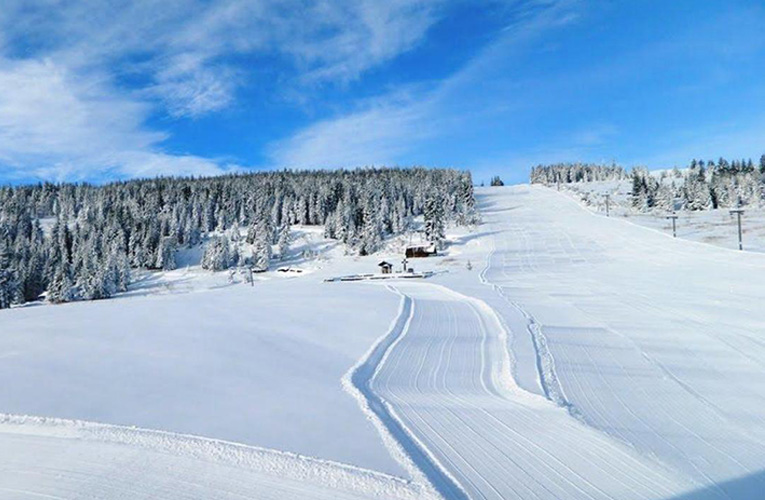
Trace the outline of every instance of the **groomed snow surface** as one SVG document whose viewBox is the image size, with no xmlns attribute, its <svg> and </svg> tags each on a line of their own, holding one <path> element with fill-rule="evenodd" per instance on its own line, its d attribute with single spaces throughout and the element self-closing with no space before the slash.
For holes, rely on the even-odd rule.
<svg viewBox="0 0 765 500">
<path fill-rule="evenodd" d="M 565 195 L 543 187 L 485 188 L 477 192 L 484 222 L 474 233 L 458 235 L 447 256 L 416 261 L 417 270 L 449 271 L 430 279 L 365 283 L 321 283 L 328 276 L 372 271 L 379 256 L 359 259 L 337 255 L 299 277 L 203 289 L 184 282 L 183 293 L 118 298 L 102 302 L 14 309 L 0 314 L 0 440 L 0 498 L 402 498 L 643 499 L 758 499 L 765 487 L 765 294 L 757 276 L 765 272 L 765 257 L 684 241 L 620 220 L 593 214 Z"/>
</svg>

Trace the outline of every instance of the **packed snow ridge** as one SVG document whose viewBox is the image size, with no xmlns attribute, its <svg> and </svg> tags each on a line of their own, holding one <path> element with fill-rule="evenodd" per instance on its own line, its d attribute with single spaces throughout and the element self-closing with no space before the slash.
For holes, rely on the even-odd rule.
<svg viewBox="0 0 765 500">
<path fill-rule="evenodd" d="M 423 498 L 418 488 L 407 481 L 355 467 L 298 455 L 187 435 L 70 420 L 8 415 L 0 415 L 0 441 L 3 457 L 0 473 L 0 490 L 5 498 L 49 497 L 58 498 L 156 498 L 160 496 L 171 498 L 206 498 L 223 499 L 249 497 L 255 492 L 259 498 L 307 498 L 324 499 L 399 498 L 404 499 Z"/>
</svg>

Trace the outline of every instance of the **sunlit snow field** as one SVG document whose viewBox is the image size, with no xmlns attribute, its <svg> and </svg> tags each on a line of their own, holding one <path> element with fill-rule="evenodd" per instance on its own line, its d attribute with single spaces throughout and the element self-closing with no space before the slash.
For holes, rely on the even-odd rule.
<svg viewBox="0 0 765 500">
<path fill-rule="evenodd" d="M 437 492 L 448 498 L 749 499 L 765 489 L 765 351 L 763 293 L 755 277 L 765 272 L 765 256 L 688 241 L 632 224 L 665 223 L 655 215 L 626 216 L 618 205 L 609 219 L 580 204 L 572 194 L 536 185 L 477 190 L 484 224 L 471 230 L 450 230 L 451 245 L 444 256 L 409 261 L 415 269 L 437 271 L 433 279 L 360 283 L 324 283 L 324 279 L 342 274 L 375 272 L 380 259 L 399 265 L 403 241 L 394 241 L 379 255 L 355 258 L 324 239 L 317 228 L 298 228 L 292 265 L 304 273 L 265 272 L 250 287 L 240 275 L 202 271 L 189 253 L 186 268 L 142 276 L 127 294 L 106 301 L 14 308 L 0 316 L 0 378 L 14 382 L 0 386 L 0 412 L 92 421 L 129 427 L 115 427 L 10 416 L 0 418 L 0 458 L 0 491 L 57 495 L 61 484 L 102 496 L 152 497 L 159 490 L 176 499 L 204 490 L 206 498 L 235 498 L 257 490 L 265 498 L 429 498 Z M 727 226 L 704 223 L 698 230 L 723 233 Z M 139 490 L 130 483 L 133 477 L 148 477 Z M 174 471 L 164 475 L 149 463 Z"/>
</svg>

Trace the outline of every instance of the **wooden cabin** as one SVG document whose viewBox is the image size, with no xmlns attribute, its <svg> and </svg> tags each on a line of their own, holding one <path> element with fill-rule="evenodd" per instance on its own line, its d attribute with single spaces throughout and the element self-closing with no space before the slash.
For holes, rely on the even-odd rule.
<svg viewBox="0 0 765 500">
<path fill-rule="evenodd" d="M 431 244 L 425 245 L 415 245 L 407 247 L 404 255 L 408 258 L 417 258 L 428 257 L 437 255 L 437 251 L 435 245 Z"/>
<path fill-rule="evenodd" d="M 381 269 L 381 273 L 384 274 L 391 274 L 393 269 L 393 264 L 390 263 L 385 261 L 381 261 L 378 265 Z"/>
</svg>

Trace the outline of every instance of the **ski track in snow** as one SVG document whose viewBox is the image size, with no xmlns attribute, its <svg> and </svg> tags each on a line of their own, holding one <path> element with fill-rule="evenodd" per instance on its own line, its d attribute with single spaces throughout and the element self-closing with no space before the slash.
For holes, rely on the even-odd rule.
<svg viewBox="0 0 765 500">
<path fill-rule="evenodd" d="M 410 317 L 382 359 L 370 382 L 371 389 L 432 458 L 434 466 L 456 481 L 469 498 L 510 498 L 631 499 L 667 498 L 695 487 L 691 481 L 638 454 L 633 450 L 572 418 L 566 411 L 546 399 L 522 390 L 513 384 L 503 328 L 491 309 L 481 302 L 436 285 L 422 284 L 397 284 L 396 288 L 413 302 Z M 451 492 L 447 497 L 458 498 L 462 493 Z"/>
<path fill-rule="evenodd" d="M 371 388 L 371 382 L 388 353 L 406 329 L 413 312 L 412 299 L 390 286 L 385 287 L 401 297 L 400 309 L 389 330 L 345 376 L 342 381 L 344 389 L 357 400 L 362 410 L 374 423 L 391 453 L 408 471 L 416 484 L 421 485 L 423 497 L 436 497 L 440 495 L 447 498 L 464 498 L 464 493 L 454 479 L 437 461 L 429 451 L 405 425 L 386 401 L 379 397 Z"/>
<path fill-rule="evenodd" d="M 408 499 L 423 498 L 421 488 L 407 481 L 383 474 L 338 463 L 294 454 L 187 435 L 78 421 L 22 416 L 0 415 L 0 448 L 4 453 L 0 465 L 0 498 L 12 500 L 33 498 L 74 499 L 232 499 L 338 499 L 393 498 Z"/>
</svg>

